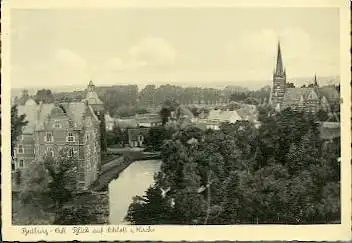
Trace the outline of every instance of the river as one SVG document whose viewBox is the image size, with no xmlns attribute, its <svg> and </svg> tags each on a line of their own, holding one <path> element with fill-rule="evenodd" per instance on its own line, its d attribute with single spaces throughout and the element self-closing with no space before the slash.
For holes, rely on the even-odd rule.
<svg viewBox="0 0 352 243">
<path fill-rule="evenodd" d="M 109 183 L 109 203 L 110 211 L 109 224 L 124 224 L 124 218 L 127 214 L 128 208 L 132 201 L 132 198 L 137 195 L 141 196 L 145 194 L 145 192 L 154 182 L 154 174 L 160 170 L 161 161 L 157 160 L 145 160 L 141 161 L 135 161 L 123 171 L 120 174 L 118 178 L 114 180 Z"/>
</svg>

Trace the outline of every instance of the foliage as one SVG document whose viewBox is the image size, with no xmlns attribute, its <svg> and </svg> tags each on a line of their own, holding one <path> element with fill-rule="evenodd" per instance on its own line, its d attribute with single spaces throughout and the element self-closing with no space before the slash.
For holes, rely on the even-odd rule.
<svg viewBox="0 0 352 243">
<path fill-rule="evenodd" d="M 286 88 L 295 88 L 295 87 L 294 83 L 287 82 L 286 84 Z"/>
<path fill-rule="evenodd" d="M 242 92 L 240 93 L 235 93 L 231 94 L 229 99 L 231 100 L 229 101 L 241 101 L 247 98 L 248 97 L 246 93 L 242 93 Z"/>
<path fill-rule="evenodd" d="M 115 123 L 112 131 L 108 131 L 107 134 L 107 144 L 108 146 L 115 145 L 117 144 L 122 145 L 128 142 L 128 134 L 127 130 L 121 130 L 121 128 Z"/>
<path fill-rule="evenodd" d="M 65 203 L 72 199 L 73 193 L 76 189 L 76 163 L 75 159 L 67 156 L 67 150 L 61 150 L 60 154 L 57 158 L 53 158 L 47 155 L 43 160 L 37 161 L 33 161 L 31 165 L 25 170 L 23 181 L 23 187 L 20 194 L 20 197 L 22 204 L 32 204 L 46 211 L 53 210 L 58 213 L 62 208 Z"/>
<path fill-rule="evenodd" d="M 145 143 L 148 148 L 154 151 L 159 151 L 161 148 L 165 140 L 170 139 L 171 139 L 173 133 L 173 129 L 162 126 L 157 126 L 159 127 L 154 127 L 150 128 L 146 137 L 145 138 Z"/>
<path fill-rule="evenodd" d="M 177 101 L 173 100 L 165 100 L 161 107 L 160 114 L 162 120 L 162 124 L 164 125 L 168 122 L 170 115 L 171 117 L 171 112 L 175 111 L 178 105 L 179 105 Z"/>
<path fill-rule="evenodd" d="M 26 117 L 24 114 L 20 115 L 18 115 L 18 110 L 17 105 L 15 105 L 11 107 L 11 154 L 12 158 L 14 154 L 14 149 L 18 140 L 18 138 L 22 133 L 22 131 L 23 127 L 27 125 L 28 121 L 26 121 Z"/>
<path fill-rule="evenodd" d="M 260 117 L 261 126 L 257 128 L 249 122 L 241 121 L 234 124 L 223 124 L 218 131 L 211 130 L 203 131 L 194 127 L 189 127 L 176 131 L 170 140 L 166 141 L 161 148 L 162 163 L 160 172 L 156 177 L 156 184 L 149 189 L 146 195 L 139 197 L 130 205 L 127 220 L 135 224 L 254 224 L 258 223 L 269 224 L 303 224 L 340 222 L 340 194 L 339 190 L 340 168 L 337 160 L 340 156 L 340 140 L 328 141 L 321 140 L 316 117 L 288 109 L 275 114 L 270 107 L 262 106 Z M 159 211 L 158 205 L 162 205 Z"/>
<path fill-rule="evenodd" d="M 144 108 L 139 107 L 135 106 L 131 106 L 121 105 L 116 111 L 116 115 L 119 117 L 129 117 L 133 116 L 137 114 L 144 114 L 149 113 L 147 112 L 149 111 Z"/>
<path fill-rule="evenodd" d="M 103 87 L 98 87 L 97 86 L 96 91 L 100 99 L 103 101 L 106 112 L 107 110 L 111 116 L 115 116 L 116 115 L 119 108 L 123 106 L 128 107 L 134 107 L 137 103 L 138 92 L 138 88 L 137 85 L 119 85 L 121 86 Z"/>
<path fill-rule="evenodd" d="M 34 100 L 38 103 L 42 102 L 45 103 L 53 103 L 54 101 L 54 97 L 51 90 L 49 89 L 41 89 L 40 91 L 39 89 L 34 97 Z"/>
</svg>

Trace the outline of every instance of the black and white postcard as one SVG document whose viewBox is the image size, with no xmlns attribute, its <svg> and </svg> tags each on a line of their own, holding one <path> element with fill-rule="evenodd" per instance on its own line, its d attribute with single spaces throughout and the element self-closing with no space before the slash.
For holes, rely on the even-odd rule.
<svg viewBox="0 0 352 243">
<path fill-rule="evenodd" d="M 2 1 L 2 81 L 1 85 L 2 189 L 2 231 L 4 240 L 14 241 L 161 240 L 349 240 L 351 229 L 351 196 L 350 35 L 350 13 L 348 1 L 156 1 L 32 1 Z"/>
</svg>

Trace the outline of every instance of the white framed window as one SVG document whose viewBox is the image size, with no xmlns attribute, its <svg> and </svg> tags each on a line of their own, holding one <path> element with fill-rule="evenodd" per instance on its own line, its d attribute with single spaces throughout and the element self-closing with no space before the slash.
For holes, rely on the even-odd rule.
<svg viewBox="0 0 352 243">
<path fill-rule="evenodd" d="M 21 159 L 19 161 L 19 166 L 20 168 L 24 167 L 24 161 L 25 160 Z"/>
<path fill-rule="evenodd" d="M 145 139 L 144 138 L 142 135 L 138 135 L 138 141 L 141 142 Z"/>
<path fill-rule="evenodd" d="M 66 138 L 66 141 L 69 142 L 74 142 L 75 141 L 75 137 L 73 133 L 72 132 L 68 132 L 68 134 Z"/>
<path fill-rule="evenodd" d="M 46 132 L 44 139 L 45 142 L 53 142 L 53 136 L 52 132 Z"/>
<path fill-rule="evenodd" d="M 52 147 L 48 147 L 47 150 L 48 155 L 52 157 L 54 157 L 54 151 Z"/>
<path fill-rule="evenodd" d="M 59 120 L 55 120 L 53 126 L 55 128 L 62 128 L 62 125 L 60 121 Z"/>
<path fill-rule="evenodd" d="M 73 148 L 69 148 L 68 151 L 68 157 L 73 157 L 74 153 L 74 152 Z"/>
<path fill-rule="evenodd" d="M 24 153 L 24 149 L 22 144 L 19 144 L 18 146 L 18 150 L 16 152 L 19 154 L 23 154 Z"/>
</svg>

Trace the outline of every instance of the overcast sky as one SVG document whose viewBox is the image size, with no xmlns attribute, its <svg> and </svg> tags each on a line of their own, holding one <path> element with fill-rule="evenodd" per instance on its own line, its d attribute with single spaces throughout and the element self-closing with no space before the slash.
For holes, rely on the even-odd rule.
<svg viewBox="0 0 352 243">
<path fill-rule="evenodd" d="M 230 85 L 241 81 L 260 80 L 271 80 L 276 56 L 277 42 L 280 38 L 284 63 L 288 77 L 311 77 L 316 72 L 318 76 L 339 75 L 339 9 L 328 8 L 175 8 L 168 9 L 131 9 L 13 10 L 11 17 L 11 70 L 13 88 L 50 85 L 86 85 L 91 78 L 96 85 L 115 84 L 125 84 L 166 83 L 196 85 L 201 83 L 210 84 L 216 81 L 228 81 Z"/>
</svg>

